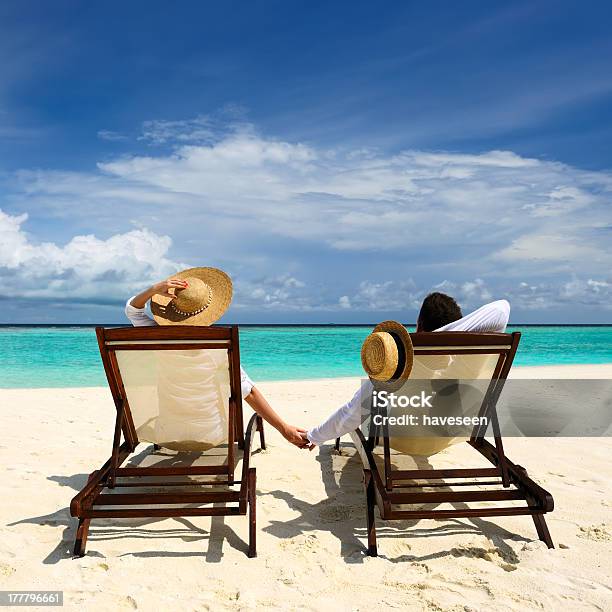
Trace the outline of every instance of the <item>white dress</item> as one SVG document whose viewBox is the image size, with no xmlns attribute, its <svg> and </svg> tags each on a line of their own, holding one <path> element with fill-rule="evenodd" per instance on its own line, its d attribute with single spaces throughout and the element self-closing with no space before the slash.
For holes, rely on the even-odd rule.
<svg viewBox="0 0 612 612">
<path fill-rule="evenodd" d="M 225 442 L 227 438 L 228 421 L 229 378 L 227 352 L 220 350 L 204 350 L 191 350 L 152 351 L 144 356 L 126 350 L 124 355 L 119 356 L 121 370 L 126 372 L 124 380 L 139 439 L 178 450 L 202 450 Z M 126 315 L 134 326 L 154 326 L 158 324 L 142 309 L 132 307 L 129 299 L 125 309 Z M 241 393 L 244 399 L 251 391 L 254 383 L 241 367 Z M 130 373 L 134 383 L 130 383 Z"/>
</svg>

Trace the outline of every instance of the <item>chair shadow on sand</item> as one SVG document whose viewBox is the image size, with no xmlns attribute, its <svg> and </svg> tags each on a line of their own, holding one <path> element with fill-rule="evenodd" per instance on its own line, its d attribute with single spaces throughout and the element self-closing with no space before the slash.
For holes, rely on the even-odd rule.
<svg viewBox="0 0 612 612">
<path fill-rule="evenodd" d="M 365 496 L 362 481 L 362 464 L 358 454 L 352 445 L 342 445 L 340 456 L 330 444 L 320 448 L 317 458 L 326 495 L 323 500 L 315 504 L 305 501 L 286 491 L 276 490 L 258 494 L 259 499 L 269 495 L 283 501 L 293 510 L 299 513 L 298 517 L 288 521 L 274 520 L 263 531 L 284 540 L 309 532 L 328 531 L 340 541 L 340 554 L 346 563 L 362 563 L 365 557 L 366 521 Z M 211 517 L 210 530 L 202 529 L 185 517 L 174 517 L 180 528 L 152 529 L 146 527 L 167 519 L 163 518 L 121 519 L 97 519 L 93 522 L 89 542 L 123 539 L 145 539 L 153 541 L 178 537 L 185 542 L 208 541 L 208 546 L 201 552 L 152 550 L 136 552 L 127 551 L 122 554 L 138 557 L 203 557 L 206 562 L 217 563 L 223 559 L 223 546 L 225 541 L 235 549 L 245 553 L 249 545 L 225 521 L 225 516 Z M 384 522 L 377 519 L 379 540 L 402 538 L 407 541 L 414 538 L 443 536 L 455 534 L 481 534 L 490 538 L 502 558 L 512 565 L 518 563 L 518 558 L 506 540 L 530 541 L 507 531 L 496 524 L 481 518 L 446 519 L 441 526 L 430 520 L 424 522 L 423 527 L 415 528 L 420 520 Z M 70 515 L 69 508 L 63 508 L 54 513 L 22 519 L 8 525 L 33 524 L 44 526 L 65 526 L 61 539 L 42 561 L 46 565 L 72 558 L 72 546 L 78 521 Z M 129 460 L 129 465 L 139 465 L 153 458 L 156 466 L 192 465 L 199 453 L 183 453 L 170 456 L 149 446 Z M 394 557 L 383 554 L 378 555 L 392 562 L 421 562 L 450 555 L 457 556 L 457 549 L 453 548 L 421 556 L 402 554 Z M 87 481 L 89 474 L 77 474 L 69 476 L 48 476 L 50 480 L 79 492 Z M 420 469 L 432 469 L 431 464 L 424 458 L 414 459 Z M 93 545 L 87 556 L 104 558 Z M 340 457 L 349 455 L 339 471 L 336 463 Z M 458 503 L 453 507 L 464 508 L 466 504 Z M 257 448 L 253 454 L 261 452 Z"/>
<path fill-rule="evenodd" d="M 224 520 L 224 516 L 212 516 L 209 531 L 196 526 L 192 521 L 184 517 L 172 517 L 183 527 L 164 529 L 150 529 L 146 527 L 168 518 L 108 519 L 97 519 L 93 521 L 88 540 L 93 545 L 86 555 L 93 557 L 105 558 L 102 554 L 95 550 L 95 542 L 122 539 L 146 539 L 152 541 L 171 538 L 179 538 L 186 542 L 201 541 L 208 540 L 208 546 L 201 552 L 165 551 L 161 549 L 137 552 L 126 551 L 122 556 L 129 555 L 136 557 L 204 557 L 207 562 L 216 563 L 221 561 L 223 556 L 223 545 L 225 541 L 234 548 L 246 553 L 248 545 Z M 43 526 L 65 526 L 61 539 L 42 561 L 45 564 L 54 564 L 66 559 L 72 559 L 73 554 L 72 549 L 78 520 L 69 515 L 71 510 L 67 507 L 50 514 L 27 518 L 7 524 L 13 526 L 24 524 L 33 524 Z M 154 465 L 159 467 L 186 466 L 193 465 L 201 453 L 189 453 L 185 452 L 169 456 L 162 450 L 156 451 L 150 445 L 129 459 L 127 466 L 137 466 L 154 459 Z M 87 482 L 89 474 L 76 474 L 69 476 L 57 475 L 49 476 L 48 480 L 55 482 L 60 486 L 66 486 L 79 492 Z M 254 449 L 252 455 L 258 454 L 261 449 Z"/>
<path fill-rule="evenodd" d="M 289 521 L 270 521 L 270 525 L 262 530 L 282 539 L 291 538 L 307 532 L 326 530 L 340 541 L 340 554 L 346 563 L 363 563 L 366 553 L 366 503 L 363 482 L 363 465 L 354 445 L 341 445 L 340 455 L 348 456 L 341 470 L 334 469 L 334 461 L 340 454 L 330 445 L 321 446 L 317 457 L 327 498 L 313 505 L 282 490 L 271 491 L 266 494 L 286 502 L 289 507 L 301 515 Z M 380 519 L 377 512 L 377 537 L 382 541 L 395 538 L 407 541 L 417 538 L 428 538 L 458 534 L 464 536 L 471 534 L 485 535 L 490 539 L 504 561 L 512 568 L 520 561 L 506 540 L 530 542 L 530 540 L 509 532 L 496 524 L 478 517 L 462 519 L 446 519 L 442 521 L 424 520 L 422 527 L 416 528 L 421 519 L 387 522 Z M 450 549 L 420 556 L 403 554 L 394 557 L 379 553 L 380 557 L 392 562 L 420 562 L 448 556 L 460 556 L 463 552 L 454 547 Z M 434 468 L 425 457 L 413 457 L 419 470 Z M 463 503 L 453 503 L 453 507 L 460 509 L 468 507 Z M 468 555 L 487 552 L 465 549 Z M 448 486 L 437 490 L 451 490 Z M 434 508 L 435 504 L 428 504 L 427 508 Z"/>
</svg>

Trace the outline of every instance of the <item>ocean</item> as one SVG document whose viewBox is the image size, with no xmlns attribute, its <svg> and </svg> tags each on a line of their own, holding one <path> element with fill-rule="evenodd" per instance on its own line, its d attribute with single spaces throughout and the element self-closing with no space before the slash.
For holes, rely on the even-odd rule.
<svg viewBox="0 0 612 612">
<path fill-rule="evenodd" d="M 352 376 L 361 376 L 360 347 L 373 326 L 240 326 L 241 363 L 254 380 L 281 380 Z M 100 386 L 106 382 L 99 355 L 94 328 L 90 326 L 0 326 L 0 388 L 59 387 Z M 612 325 L 600 326 L 551 326 L 512 326 L 508 331 L 522 331 L 522 338 L 515 361 L 515 365 L 539 365 L 612 363 Z"/>
</svg>

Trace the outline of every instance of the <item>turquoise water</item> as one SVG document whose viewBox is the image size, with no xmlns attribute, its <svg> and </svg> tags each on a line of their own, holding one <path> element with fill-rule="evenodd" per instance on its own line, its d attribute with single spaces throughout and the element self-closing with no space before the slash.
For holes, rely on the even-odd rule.
<svg viewBox="0 0 612 612">
<path fill-rule="evenodd" d="M 240 327 L 242 364 L 254 380 L 274 380 L 348 376 L 360 376 L 362 372 L 360 361 L 360 346 L 372 327 L 326 326 L 309 327 L 289 326 L 267 327 Z M 0 327 L 0 388 L 26 387 L 69 387 L 106 385 L 106 381 L 100 360 L 94 328 L 76 327 Z M 523 333 L 515 363 L 519 365 L 530 365 L 592 363 L 612 363 L 612 326 L 527 326 L 510 328 L 509 331 L 519 330 Z"/>
</svg>

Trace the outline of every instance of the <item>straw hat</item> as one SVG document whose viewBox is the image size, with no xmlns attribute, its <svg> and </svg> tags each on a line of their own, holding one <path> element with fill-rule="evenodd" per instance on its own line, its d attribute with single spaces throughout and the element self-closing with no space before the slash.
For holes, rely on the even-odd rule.
<svg viewBox="0 0 612 612">
<path fill-rule="evenodd" d="M 151 308 L 155 321 L 160 325 L 181 325 L 208 326 L 218 320 L 225 312 L 231 303 L 232 295 L 232 282 L 228 275 L 219 269 L 207 267 L 198 267 L 185 270 L 169 277 L 187 281 L 188 285 L 185 289 L 170 289 L 170 293 L 175 293 L 177 297 L 173 299 L 158 293 L 151 298 Z"/>
<path fill-rule="evenodd" d="M 414 352 L 410 335 L 403 325 L 394 321 L 384 321 L 376 326 L 373 331 L 364 341 L 361 351 L 361 357 L 363 368 L 374 385 L 379 388 L 387 388 L 392 389 L 399 388 L 409 376 L 413 366 Z"/>
</svg>

